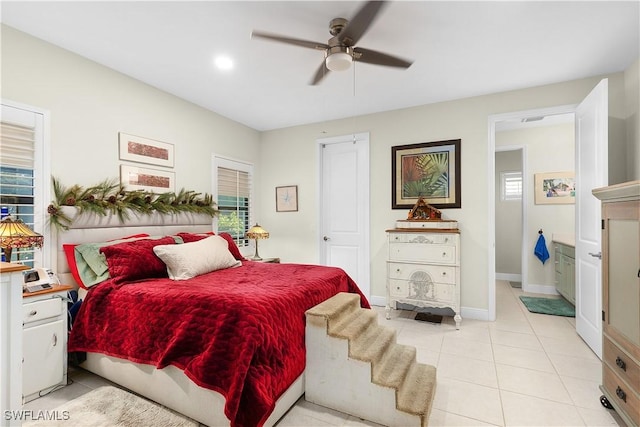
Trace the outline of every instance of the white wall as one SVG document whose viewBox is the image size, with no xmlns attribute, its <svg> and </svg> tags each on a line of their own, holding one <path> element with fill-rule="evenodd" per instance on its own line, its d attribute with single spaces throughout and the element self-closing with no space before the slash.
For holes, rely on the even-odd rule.
<svg viewBox="0 0 640 427">
<path fill-rule="evenodd" d="M 211 154 L 215 153 L 257 162 L 259 158 L 258 147 L 259 135 L 256 131 L 84 58 L 6 26 L 2 25 L 2 98 L 48 110 L 51 115 L 51 174 L 67 186 L 78 184 L 84 186 L 96 184 L 106 178 L 119 178 L 118 131 L 175 144 L 176 190 L 182 188 L 211 194 Z"/>
<path fill-rule="evenodd" d="M 627 180 L 640 180 L 640 60 L 637 60 L 634 64 L 625 71 L 624 80 L 625 78 L 625 112 L 626 130 L 627 152 L 626 158 L 627 166 Z"/>
<path fill-rule="evenodd" d="M 462 233 L 462 309 L 483 311 L 488 308 L 487 164 L 488 160 L 488 115 L 577 103 L 596 85 L 600 78 L 593 78 L 364 116 L 260 133 L 102 66 L 2 25 L 2 98 L 50 110 L 51 114 L 52 173 L 65 184 L 89 185 L 118 174 L 117 133 L 121 131 L 173 143 L 176 147 L 176 186 L 210 193 L 210 161 L 212 152 L 256 163 L 256 201 L 260 223 L 271 232 L 271 238 L 260 243 L 262 256 L 279 256 L 286 262 L 318 262 L 317 168 L 316 139 L 366 131 L 370 132 L 371 154 L 371 282 L 372 296 L 385 295 L 385 229 L 392 227 L 397 219 L 406 217 L 406 211 L 391 209 L 391 147 L 396 145 L 462 138 L 462 209 L 443 210 L 444 217 L 459 220 Z M 299 185 L 299 211 L 294 213 L 275 213 L 275 186 Z M 624 118 L 624 73 L 610 75 L 610 115 Z"/>
<path fill-rule="evenodd" d="M 412 108 L 266 132 L 261 135 L 264 174 L 261 186 L 263 194 L 273 194 L 276 185 L 295 184 L 299 186 L 300 196 L 299 213 L 285 215 L 275 212 L 274 202 L 267 197 L 261 217 L 263 225 L 268 225 L 272 236 L 265 247 L 265 253 L 281 256 L 285 261 L 318 262 L 318 230 L 316 182 L 317 172 L 315 141 L 319 138 L 368 131 L 371 137 L 371 288 L 373 296 L 383 296 L 385 292 L 385 230 L 394 226 L 396 220 L 406 217 L 406 211 L 391 209 L 391 147 L 397 145 L 461 138 L 462 209 L 443 209 L 443 217 L 459 220 L 462 238 L 461 301 L 462 308 L 477 313 L 488 309 L 488 207 L 487 203 L 488 117 L 494 114 L 579 103 L 599 81 L 599 77 L 575 81 Z M 617 95 L 624 93 L 623 72 L 608 76 L 614 96 L 610 96 L 610 115 L 623 115 L 622 99 Z"/>
<path fill-rule="evenodd" d="M 527 151 L 526 162 L 527 178 L 529 185 L 524 190 L 527 195 L 527 203 L 526 207 L 528 227 L 526 231 L 525 249 L 527 257 L 528 271 L 527 283 L 531 286 L 555 286 L 553 256 L 551 243 L 553 234 L 575 234 L 575 204 L 549 205 L 535 203 L 534 187 L 535 183 L 534 177 L 536 173 L 575 171 L 575 137 L 574 126 L 572 122 L 558 125 L 500 132 L 496 134 L 496 147 L 508 145 L 519 145 L 526 146 Z M 532 253 L 538 237 L 538 232 L 542 228 L 551 258 L 544 264 Z M 496 213 L 496 231 L 499 225 L 498 217 Z"/>
</svg>

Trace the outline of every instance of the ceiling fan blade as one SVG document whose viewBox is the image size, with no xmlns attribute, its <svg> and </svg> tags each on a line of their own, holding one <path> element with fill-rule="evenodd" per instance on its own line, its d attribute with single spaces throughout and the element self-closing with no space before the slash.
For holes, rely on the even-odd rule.
<svg viewBox="0 0 640 427">
<path fill-rule="evenodd" d="M 251 35 L 251 39 L 255 37 L 294 45 L 309 48 L 320 50 L 325 50 L 330 47 L 324 43 L 317 42 L 298 39 L 288 37 L 257 31 L 253 31 Z"/>
<path fill-rule="evenodd" d="M 326 66 L 326 64 L 324 60 L 316 72 L 312 81 L 309 85 L 315 85 L 319 83 L 330 71 Z"/>
<path fill-rule="evenodd" d="M 349 22 L 347 25 L 337 36 L 340 43 L 347 46 L 354 46 L 367 30 L 386 2 L 382 1 L 369 1 L 363 6 Z"/>
<path fill-rule="evenodd" d="M 354 55 L 354 61 L 373 64 L 393 67 L 408 68 L 412 65 L 412 62 L 397 57 L 373 50 L 357 47 L 353 49 Z"/>
</svg>

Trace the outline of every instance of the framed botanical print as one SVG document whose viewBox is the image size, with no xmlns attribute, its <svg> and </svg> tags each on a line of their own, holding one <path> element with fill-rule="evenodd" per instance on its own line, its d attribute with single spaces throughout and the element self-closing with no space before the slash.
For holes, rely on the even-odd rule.
<svg viewBox="0 0 640 427">
<path fill-rule="evenodd" d="M 447 208 L 461 208 L 461 180 L 460 149 L 461 139 L 404 145 L 392 147 L 392 209 L 411 209 L 421 197 L 430 205 L 438 209 Z"/>
<path fill-rule="evenodd" d="M 297 185 L 292 185 L 290 186 L 284 186 L 276 187 L 276 212 L 289 212 L 298 211 L 298 190 Z"/>
</svg>

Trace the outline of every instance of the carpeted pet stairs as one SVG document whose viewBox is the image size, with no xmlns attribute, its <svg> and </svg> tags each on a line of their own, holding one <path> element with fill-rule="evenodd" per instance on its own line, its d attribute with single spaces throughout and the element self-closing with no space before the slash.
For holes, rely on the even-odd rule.
<svg viewBox="0 0 640 427">
<path fill-rule="evenodd" d="M 305 400 L 387 426 L 427 426 L 434 395 L 436 382 L 436 367 L 416 362 L 416 348 L 396 343 L 395 330 L 378 324 L 376 311 L 360 308 L 360 296 L 349 293 L 340 293 L 306 312 L 306 345 Z"/>
</svg>

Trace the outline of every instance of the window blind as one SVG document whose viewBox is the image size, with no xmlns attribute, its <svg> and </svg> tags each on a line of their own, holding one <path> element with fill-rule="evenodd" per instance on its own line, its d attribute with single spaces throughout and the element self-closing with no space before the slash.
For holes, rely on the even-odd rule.
<svg viewBox="0 0 640 427">
<path fill-rule="evenodd" d="M 13 218 L 21 220 L 31 228 L 34 229 L 35 195 L 35 178 L 34 174 L 35 152 L 35 129 L 27 126 L 4 122 L 0 122 L 0 204 Z M 29 265 L 33 262 L 34 251 L 30 249 L 15 249 L 12 254 L 12 259 L 21 261 Z"/>
<path fill-rule="evenodd" d="M 227 232 L 233 236 L 238 246 L 246 246 L 248 242 L 244 235 L 250 226 L 251 208 L 252 180 L 252 166 L 244 163 L 224 159 L 216 158 L 216 179 L 217 201 L 219 211 L 218 222 L 218 232 Z"/>
<path fill-rule="evenodd" d="M 501 190 L 502 200 L 520 200 L 522 197 L 522 172 L 502 172 L 501 175 Z"/>
</svg>

